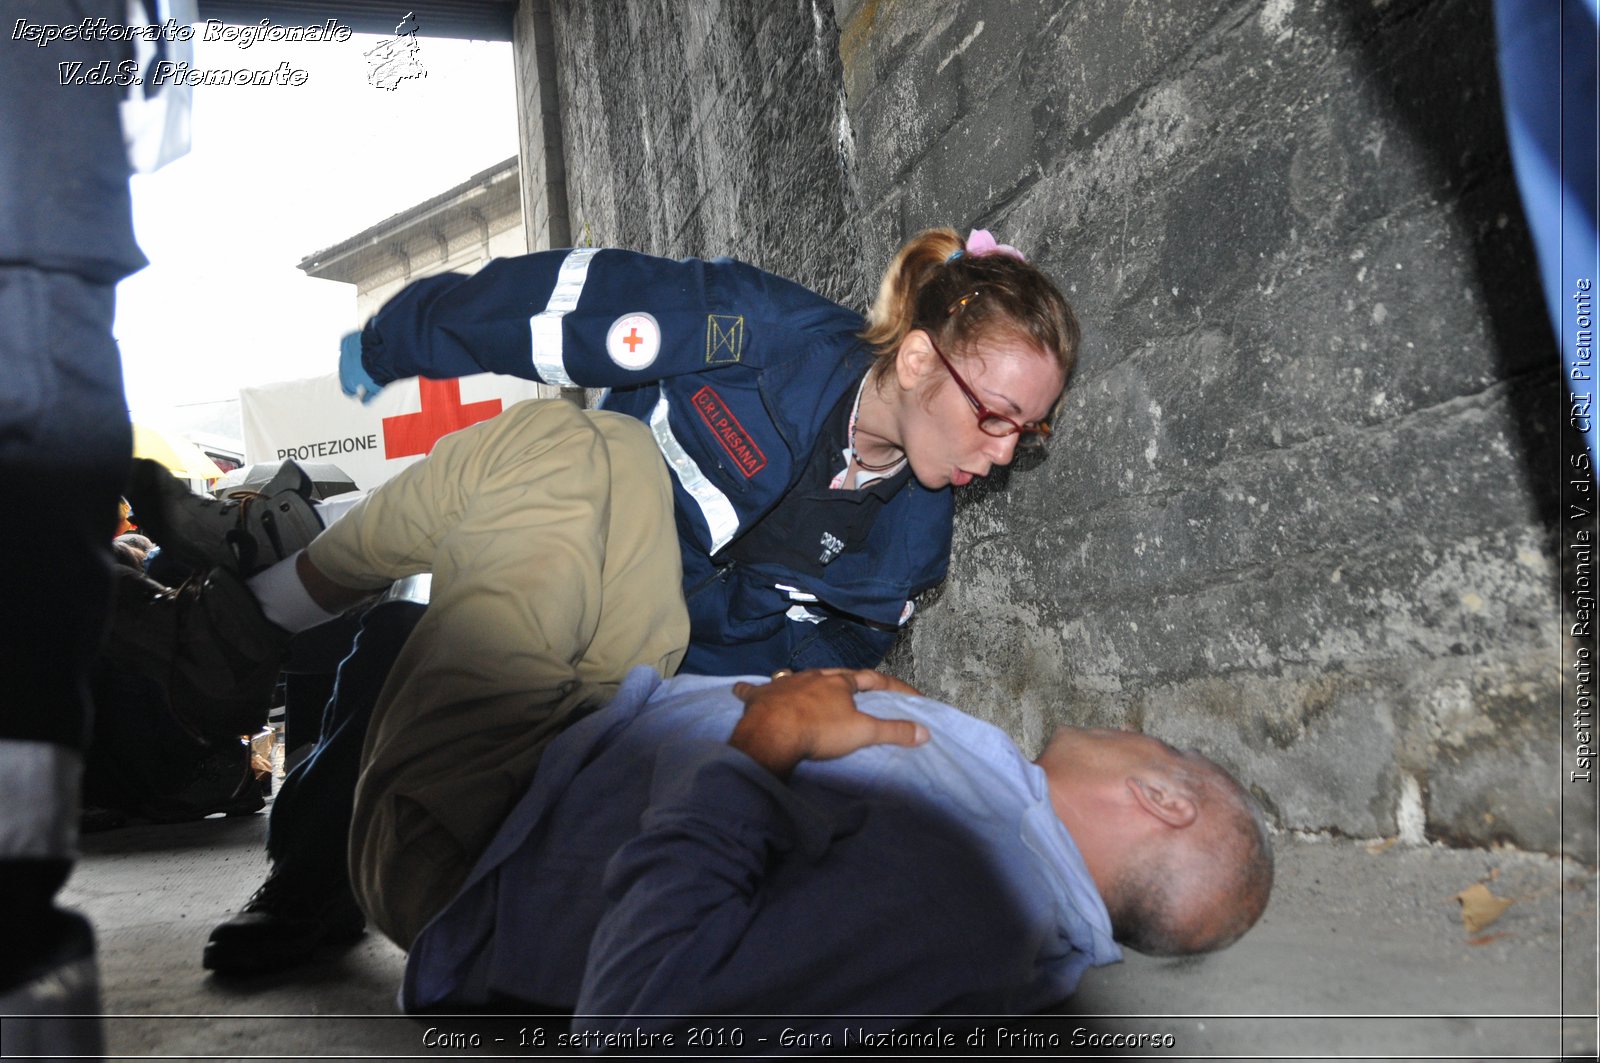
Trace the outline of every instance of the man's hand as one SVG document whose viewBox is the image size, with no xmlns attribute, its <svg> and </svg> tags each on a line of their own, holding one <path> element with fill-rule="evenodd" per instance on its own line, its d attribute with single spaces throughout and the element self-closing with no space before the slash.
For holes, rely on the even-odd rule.
<svg viewBox="0 0 1600 1063">
<path fill-rule="evenodd" d="M 846 674 L 854 677 L 857 691 L 883 691 L 920 696 L 924 696 L 920 690 L 897 678 L 875 670 L 855 670 L 830 668 L 819 670 L 826 674 Z"/>
<path fill-rule="evenodd" d="M 916 693 L 915 689 L 880 673 L 865 670 L 823 669 L 782 676 L 766 684 L 736 683 L 732 691 L 747 707 L 728 742 L 781 778 L 786 778 L 801 760 L 840 758 L 858 749 L 877 744 L 920 745 L 929 739 L 924 726 L 906 720 L 883 720 L 856 710 L 853 696 L 860 690 L 889 690 Z"/>
</svg>

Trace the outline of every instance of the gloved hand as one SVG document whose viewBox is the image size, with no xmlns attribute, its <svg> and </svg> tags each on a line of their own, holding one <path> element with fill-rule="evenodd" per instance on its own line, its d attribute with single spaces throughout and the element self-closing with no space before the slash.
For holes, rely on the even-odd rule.
<svg viewBox="0 0 1600 1063">
<path fill-rule="evenodd" d="M 362 363 L 361 332 L 347 333 L 340 341 L 339 372 L 341 387 L 346 394 L 356 397 L 364 403 L 370 403 L 383 388 L 371 376 Z"/>
</svg>

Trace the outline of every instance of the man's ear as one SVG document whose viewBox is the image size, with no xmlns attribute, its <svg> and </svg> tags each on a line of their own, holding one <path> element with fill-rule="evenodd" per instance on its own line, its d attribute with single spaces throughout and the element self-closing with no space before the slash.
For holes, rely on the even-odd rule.
<svg viewBox="0 0 1600 1063">
<path fill-rule="evenodd" d="M 1139 807 L 1172 828 L 1187 828 L 1197 819 L 1198 807 L 1186 792 L 1174 788 L 1170 781 L 1157 775 L 1130 776 L 1127 780 L 1128 789 Z"/>
</svg>

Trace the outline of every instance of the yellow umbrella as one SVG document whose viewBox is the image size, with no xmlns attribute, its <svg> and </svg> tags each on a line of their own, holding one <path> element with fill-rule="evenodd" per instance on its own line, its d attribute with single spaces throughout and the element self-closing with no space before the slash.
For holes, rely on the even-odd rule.
<svg viewBox="0 0 1600 1063">
<path fill-rule="evenodd" d="M 222 476 L 222 470 L 202 451 L 182 435 L 134 422 L 134 456 L 154 460 L 181 478 L 207 480 Z"/>
</svg>

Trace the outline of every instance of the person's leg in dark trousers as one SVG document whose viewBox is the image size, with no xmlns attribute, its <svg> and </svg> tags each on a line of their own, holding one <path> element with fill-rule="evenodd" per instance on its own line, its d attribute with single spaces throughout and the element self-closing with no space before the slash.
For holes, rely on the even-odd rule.
<svg viewBox="0 0 1600 1063">
<path fill-rule="evenodd" d="M 115 283 L 146 264 L 134 240 L 116 85 L 61 85 L 58 63 L 118 62 L 127 56 L 124 43 L 62 39 L 45 48 L 9 39 L 0 43 L 0 361 L 0 557 L 10 559 L 6 609 L 0 611 L 0 674 L 6 678 L 5 712 L 0 712 L 0 1014 L 0 1037 L 8 1054 L 99 1054 L 102 1040 L 98 1020 L 71 1018 L 99 1011 L 93 936 L 86 920 L 54 904 L 75 858 L 82 753 L 91 727 L 86 679 L 110 609 L 110 539 L 132 448 L 119 357 L 112 335 Z M 126 5 L 112 0 L 19 0 L 6 8 L 9 18 L 56 24 L 103 16 L 120 25 Z"/>
<path fill-rule="evenodd" d="M 282 669 L 282 686 L 284 701 L 284 746 L 288 772 L 300 765 L 320 740 L 327 707 L 333 693 L 339 666 L 352 650 L 365 608 L 356 608 L 320 625 L 294 635 L 289 643 Z"/>
<path fill-rule="evenodd" d="M 378 602 L 364 612 L 351 652 L 339 665 L 333 693 L 325 708 L 317 747 L 286 779 L 279 790 L 269 822 L 267 849 L 274 866 L 305 881 L 342 884 L 347 878 L 349 820 L 355 782 L 372 707 L 401 649 L 427 606 L 404 600 Z"/>
<path fill-rule="evenodd" d="M 269 822 L 268 853 L 273 865 L 267 880 L 238 915 L 214 929 L 203 954 L 204 967 L 225 974 L 257 974 L 289 968 L 310 959 L 322 946 L 351 942 L 364 932 L 365 922 L 351 892 L 348 876 L 348 839 L 355 786 L 372 709 L 399 651 L 427 607 L 411 600 L 390 600 L 371 606 L 362 617 L 352 650 L 339 666 L 333 693 L 324 711 L 320 738 L 314 751 L 286 777 L 275 799 Z"/>
</svg>

